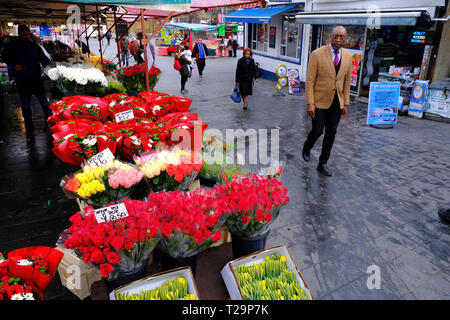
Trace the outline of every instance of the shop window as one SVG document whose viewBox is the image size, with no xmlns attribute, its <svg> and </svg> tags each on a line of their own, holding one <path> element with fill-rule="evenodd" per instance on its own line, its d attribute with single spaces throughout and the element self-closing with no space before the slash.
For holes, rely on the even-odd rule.
<svg viewBox="0 0 450 320">
<path fill-rule="evenodd" d="M 280 55 L 289 57 L 294 58 L 300 58 L 301 49 L 302 43 L 302 36 L 301 38 L 302 30 L 302 25 L 295 23 L 295 16 L 285 16 L 283 19 L 282 34 L 280 51 Z"/>
<path fill-rule="evenodd" d="M 263 52 L 267 52 L 269 45 L 269 26 L 266 24 L 252 24 L 251 31 L 251 49 Z"/>
</svg>

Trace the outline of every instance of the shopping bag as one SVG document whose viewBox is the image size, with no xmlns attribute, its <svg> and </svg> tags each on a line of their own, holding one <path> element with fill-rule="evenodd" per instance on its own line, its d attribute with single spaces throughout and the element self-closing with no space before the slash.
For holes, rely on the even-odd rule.
<svg viewBox="0 0 450 320">
<path fill-rule="evenodd" d="M 236 103 L 240 103 L 241 101 L 240 93 L 239 88 L 239 86 L 236 86 L 233 90 L 231 95 L 230 96 L 231 99 Z"/>
<path fill-rule="evenodd" d="M 179 71 L 182 67 L 178 59 L 174 59 L 174 64 L 173 62 L 174 69 Z"/>
</svg>

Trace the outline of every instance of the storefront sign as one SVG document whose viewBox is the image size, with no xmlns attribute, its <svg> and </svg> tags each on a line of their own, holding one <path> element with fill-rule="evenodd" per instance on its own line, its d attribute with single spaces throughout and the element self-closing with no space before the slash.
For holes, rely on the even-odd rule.
<svg viewBox="0 0 450 320">
<path fill-rule="evenodd" d="M 94 214 L 96 218 L 98 223 L 108 222 L 117 220 L 129 216 L 129 215 L 125 206 L 123 203 L 119 203 L 114 205 L 97 209 L 94 210 Z"/>
<path fill-rule="evenodd" d="M 103 165 L 107 163 L 107 162 L 115 159 L 114 155 L 112 153 L 108 147 L 107 149 L 106 149 L 95 155 L 89 159 L 88 160 L 89 165 L 96 167 L 102 166 Z"/>
<path fill-rule="evenodd" d="M 370 84 L 369 101 L 367 119 L 367 125 L 391 124 L 395 124 L 397 119 L 398 107 L 400 95 L 400 82 L 371 82 Z"/>
<path fill-rule="evenodd" d="M 299 70 L 297 69 L 289 69 L 287 73 L 287 75 L 289 86 L 289 94 L 300 94 L 301 90 L 301 85 L 300 81 Z"/>
</svg>

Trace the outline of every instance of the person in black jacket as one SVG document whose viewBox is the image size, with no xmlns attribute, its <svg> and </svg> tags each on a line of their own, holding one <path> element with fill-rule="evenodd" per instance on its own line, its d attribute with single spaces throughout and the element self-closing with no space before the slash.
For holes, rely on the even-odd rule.
<svg viewBox="0 0 450 320">
<path fill-rule="evenodd" d="M 233 57 L 237 57 L 237 50 L 239 46 L 236 37 L 233 41 L 233 46 L 232 44 L 233 50 Z"/>
<path fill-rule="evenodd" d="M 250 48 L 246 48 L 243 53 L 243 57 L 238 60 L 236 71 L 236 75 L 235 79 L 236 85 L 239 85 L 240 93 L 244 104 L 243 109 L 246 110 L 248 106 L 247 100 L 247 96 L 252 94 L 253 79 L 255 79 L 255 82 L 258 82 L 258 80 L 255 63 L 252 57 L 252 51 Z"/>
<path fill-rule="evenodd" d="M 189 70 L 188 66 L 192 63 L 183 55 L 182 54 L 185 49 L 188 50 L 190 46 L 186 45 L 185 44 L 185 48 L 184 48 L 180 46 L 177 51 L 176 58 L 179 62 L 181 66 L 181 69 L 179 70 L 181 77 L 181 93 L 186 95 L 189 91 L 185 89 L 185 85 L 188 79 L 189 75 Z"/>
<path fill-rule="evenodd" d="M 208 49 L 206 45 L 202 43 L 202 39 L 199 39 L 199 42 L 195 45 L 193 49 L 193 53 L 192 53 L 196 60 L 199 72 L 199 76 L 202 77 L 202 74 L 206 64 L 206 58 L 208 55 Z"/>
<path fill-rule="evenodd" d="M 29 137 L 33 130 L 31 104 L 31 96 L 34 94 L 41 105 L 46 120 L 52 114 L 41 78 L 41 68 L 51 63 L 42 50 L 37 44 L 31 41 L 31 33 L 29 28 L 24 25 L 20 25 L 18 29 L 19 35 L 18 39 L 10 42 L 4 49 L 2 59 L 8 66 L 12 68 L 12 74 L 16 82 L 18 89 L 20 98 L 22 114 L 25 122 L 25 128 Z M 47 129 L 47 122 L 45 128 Z"/>
</svg>

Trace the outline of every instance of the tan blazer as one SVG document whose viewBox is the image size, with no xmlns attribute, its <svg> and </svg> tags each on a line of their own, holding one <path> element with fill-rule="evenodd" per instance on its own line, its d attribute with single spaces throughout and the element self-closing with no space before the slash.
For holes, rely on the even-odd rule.
<svg viewBox="0 0 450 320">
<path fill-rule="evenodd" d="M 341 65 L 338 74 L 336 75 L 329 44 L 313 51 L 310 55 L 307 71 L 306 84 L 306 101 L 307 105 L 313 104 L 320 109 L 326 109 L 330 108 L 337 90 L 339 100 L 341 109 L 346 105 L 348 106 L 350 101 L 350 80 L 352 69 L 352 56 L 350 52 L 341 47 Z"/>
</svg>

